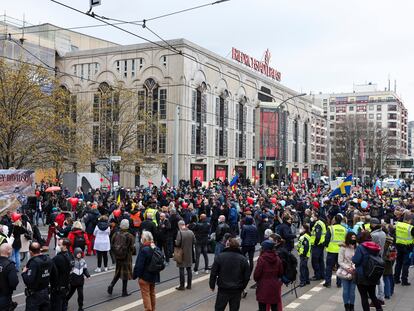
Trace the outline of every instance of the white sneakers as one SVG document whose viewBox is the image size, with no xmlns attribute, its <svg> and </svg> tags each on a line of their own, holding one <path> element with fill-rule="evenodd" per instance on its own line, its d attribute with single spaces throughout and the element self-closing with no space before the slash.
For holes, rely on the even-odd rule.
<svg viewBox="0 0 414 311">
<path fill-rule="evenodd" d="M 101 268 L 97 268 L 93 271 L 96 273 L 100 273 L 101 272 Z"/>
<path fill-rule="evenodd" d="M 108 267 L 105 267 L 104 270 L 106 273 L 108 271 Z"/>
</svg>

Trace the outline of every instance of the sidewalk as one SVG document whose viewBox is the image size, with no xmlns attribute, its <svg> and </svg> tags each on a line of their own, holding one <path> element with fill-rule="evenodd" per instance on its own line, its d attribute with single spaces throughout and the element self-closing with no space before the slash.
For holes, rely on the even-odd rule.
<svg viewBox="0 0 414 311">
<path fill-rule="evenodd" d="M 321 282 L 319 285 L 314 287 L 305 294 L 289 304 L 285 306 L 284 310 L 307 311 L 343 311 L 344 307 L 342 297 L 342 290 L 335 287 L 330 288 L 326 288 L 321 285 L 325 282 Z M 385 300 L 386 305 L 382 307 L 384 310 L 401 311 L 414 311 L 414 297 L 413 293 L 414 279 L 414 270 L 412 266 L 410 269 L 409 280 L 413 285 L 408 287 L 403 287 L 400 285 L 395 285 L 394 296 L 389 300 Z M 355 310 L 362 310 L 359 293 L 356 288 L 355 297 L 356 295 L 355 306 Z"/>
</svg>

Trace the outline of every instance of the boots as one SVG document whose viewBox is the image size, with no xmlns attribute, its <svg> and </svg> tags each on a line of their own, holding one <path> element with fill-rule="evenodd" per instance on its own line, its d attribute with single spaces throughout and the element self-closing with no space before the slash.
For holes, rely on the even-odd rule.
<svg viewBox="0 0 414 311">
<path fill-rule="evenodd" d="M 107 289 L 107 293 L 110 295 L 112 295 L 113 290 L 113 286 L 114 285 L 110 284 Z"/>
<path fill-rule="evenodd" d="M 122 297 L 125 297 L 130 295 L 127 291 L 127 287 L 128 281 L 126 280 L 122 280 Z"/>
<path fill-rule="evenodd" d="M 344 304 L 345 310 L 346 311 L 350 311 L 350 305 L 348 304 Z"/>
<path fill-rule="evenodd" d="M 354 311 L 354 305 L 353 304 L 349 304 L 349 311 Z"/>
<path fill-rule="evenodd" d="M 191 269 L 189 272 L 187 269 L 187 287 L 185 288 L 190 289 L 191 289 L 192 283 L 192 274 Z"/>
</svg>

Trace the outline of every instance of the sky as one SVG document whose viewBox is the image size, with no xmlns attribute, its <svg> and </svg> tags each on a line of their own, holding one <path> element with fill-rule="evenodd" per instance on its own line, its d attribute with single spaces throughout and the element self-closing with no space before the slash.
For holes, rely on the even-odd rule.
<svg viewBox="0 0 414 311">
<path fill-rule="evenodd" d="M 148 26 L 165 39 L 185 38 L 222 56 L 230 58 L 232 46 L 258 59 L 263 57 L 264 52 L 267 48 L 272 52 L 271 65 L 282 73 L 282 84 L 300 92 L 314 93 L 325 92 L 352 92 L 354 84 L 377 83 L 380 90 L 385 89 L 390 78 L 392 89 L 397 80 L 397 92 L 410 112 L 408 120 L 414 120 L 414 76 L 411 72 L 414 68 L 414 1 L 404 0 L 349 0 L 345 1 L 333 0 L 230 0 L 230 1 L 169 17 L 148 22 Z M 33 24 L 48 22 L 63 27 L 73 27 L 100 23 L 91 18 L 69 10 L 48 0 L 2 0 L 3 12 L 10 16 L 28 21 Z M 150 0 L 101 0 L 102 5 L 93 9 L 95 13 L 108 17 L 130 21 L 144 19 L 211 2 L 213 0 Z M 137 38 L 110 27 L 101 27 L 79 31 L 122 44 L 131 44 L 144 42 Z M 158 39 L 142 27 L 120 25 L 137 34 L 152 40 Z M 89 7 L 89 0 L 60 0 L 86 12 Z"/>
</svg>

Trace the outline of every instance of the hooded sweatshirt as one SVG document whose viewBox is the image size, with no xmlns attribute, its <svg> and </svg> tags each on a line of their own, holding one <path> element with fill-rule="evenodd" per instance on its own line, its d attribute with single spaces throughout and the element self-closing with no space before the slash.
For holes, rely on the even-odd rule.
<svg viewBox="0 0 414 311">
<path fill-rule="evenodd" d="M 376 285 L 369 281 L 371 280 L 366 279 L 363 266 L 368 261 L 369 257 L 368 255 L 372 255 L 379 256 L 381 248 L 378 244 L 372 241 L 364 242 L 357 247 L 355 251 L 355 255 L 353 256 L 352 261 L 355 265 L 357 276 L 357 284 L 368 285 Z"/>
</svg>

